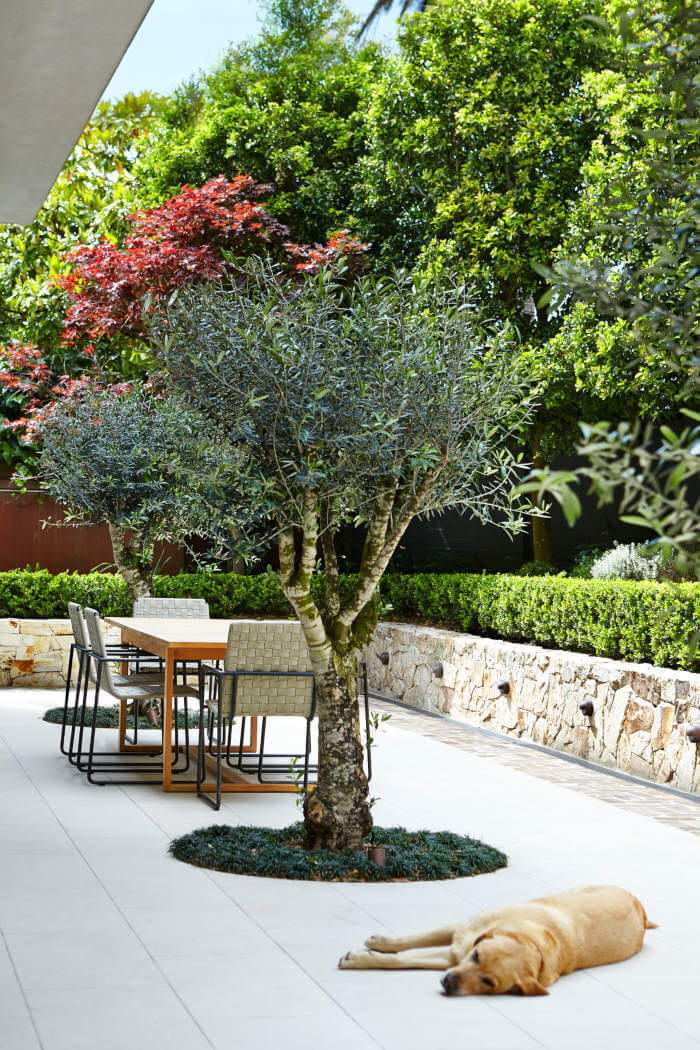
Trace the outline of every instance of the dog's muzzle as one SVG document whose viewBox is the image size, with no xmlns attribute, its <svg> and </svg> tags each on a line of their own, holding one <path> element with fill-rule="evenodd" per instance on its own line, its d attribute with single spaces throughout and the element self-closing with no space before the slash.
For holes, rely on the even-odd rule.
<svg viewBox="0 0 700 1050">
<path fill-rule="evenodd" d="M 442 978 L 441 982 L 444 992 L 448 995 L 455 994 L 459 988 L 459 978 L 453 973 L 449 971 Z"/>
</svg>

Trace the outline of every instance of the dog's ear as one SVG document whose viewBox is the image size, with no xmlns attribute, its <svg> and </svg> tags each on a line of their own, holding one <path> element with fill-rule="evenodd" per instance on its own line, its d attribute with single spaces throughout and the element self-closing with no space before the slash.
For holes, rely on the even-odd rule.
<svg viewBox="0 0 700 1050">
<path fill-rule="evenodd" d="M 473 942 L 474 947 L 484 940 L 497 936 L 508 936 L 517 938 L 517 936 L 511 932 L 507 930 L 494 927 L 479 935 Z"/>
<path fill-rule="evenodd" d="M 549 991 L 534 977 L 526 977 L 519 981 L 513 986 L 519 994 L 526 996 L 532 996 L 549 995 Z"/>
<path fill-rule="evenodd" d="M 483 933 L 476 938 L 473 943 L 472 947 L 474 947 L 484 940 L 484 939 L 492 937 L 496 931 L 494 930 L 490 930 L 484 933 Z"/>
</svg>

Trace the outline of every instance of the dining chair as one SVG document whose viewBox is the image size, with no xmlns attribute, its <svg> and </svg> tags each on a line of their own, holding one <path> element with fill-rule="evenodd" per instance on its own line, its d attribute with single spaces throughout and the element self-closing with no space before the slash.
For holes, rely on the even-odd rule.
<svg viewBox="0 0 700 1050">
<path fill-rule="evenodd" d="M 151 672 L 124 676 L 112 674 L 112 664 L 115 660 L 115 653 L 108 653 L 104 638 L 103 623 L 97 610 L 86 608 L 84 613 L 90 645 L 89 655 L 94 671 L 94 696 L 86 765 L 80 767 L 86 772 L 88 783 L 99 784 L 135 783 L 133 779 L 119 780 L 112 777 L 108 780 L 95 780 L 94 772 L 113 773 L 122 771 L 131 773 L 145 771 L 152 773 L 159 773 L 159 767 L 152 763 L 125 761 L 123 754 L 120 762 L 104 762 L 102 752 L 98 761 L 95 757 L 95 743 L 100 693 L 105 692 L 121 702 L 151 700 L 163 700 L 165 691 L 164 674 Z M 198 698 L 198 689 L 183 683 L 173 682 L 173 697 Z M 88 680 L 91 674 L 84 674 L 81 725 L 81 742 L 86 717 Z M 180 771 L 185 772 L 189 763 L 189 746 L 186 747 L 186 766 Z M 78 751 L 82 754 L 82 742 Z"/>
<path fill-rule="evenodd" d="M 265 774 L 285 772 L 287 781 L 291 780 L 294 760 L 304 759 L 303 782 L 306 790 L 310 771 L 311 724 L 316 712 L 316 688 L 306 642 L 299 623 L 295 621 L 241 621 L 230 624 L 223 668 L 203 664 L 200 673 L 200 718 L 197 763 L 197 794 L 215 809 L 221 808 L 222 761 L 232 766 L 232 730 L 235 717 L 243 719 L 235 767 L 243 772 L 254 772 L 261 783 Z M 304 752 L 300 754 L 270 754 L 267 758 L 288 760 L 264 764 L 266 718 L 273 717 L 300 717 L 306 720 L 306 736 Z M 247 756 L 248 764 L 243 761 L 243 737 L 246 716 L 263 717 L 258 753 Z M 207 751 L 216 761 L 216 791 L 213 800 L 201 789 L 206 777 L 206 757 Z M 209 711 L 215 721 L 216 733 L 206 750 L 204 739 L 205 716 Z M 208 677 L 211 688 L 205 697 L 205 681 Z"/>
<path fill-rule="evenodd" d="M 209 606 L 205 599 L 199 598 L 165 597 L 153 597 L 148 596 L 135 598 L 132 607 L 133 617 L 156 618 L 210 619 Z M 186 684 L 188 675 L 198 675 L 200 661 L 177 662 L 174 669 L 175 681 L 180 674 L 183 684 Z M 138 718 L 135 714 L 133 737 L 127 737 L 128 744 L 138 745 Z M 184 731 L 188 739 L 189 729 L 189 715 L 186 697 L 183 704 L 184 710 Z M 179 748 L 179 723 L 176 701 L 175 716 L 175 748 Z M 163 671 L 163 659 L 151 657 L 161 672 Z"/>
<path fill-rule="evenodd" d="M 90 647 L 87 630 L 82 608 L 78 603 L 68 602 L 68 610 L 73 636 L 73 641 L 70 646 L 61 726 L 60 747 L 61 752 L 72 760 L 80 701 L 81 687 L 84 675 L 88 675 L 94 683 L 94 670 L 89 659 Z M 134 647 L 105 643 L 106 652 L 113 659 L 123 661 L 133 659 L 134 653 L 139 653 Z M 71 685 L 75 684 L 75 697 L 72 706 L 72 718 L 69 714 Z M 66 746 L 66 738 L 70 718 L 70 742 Z M 116 676 L 115 680 L 119 682 L 127 681 L 121 676 Z M 75 683 L 73 681 L 73 671 L 77 664 Z M 130 676 L 128 681 L 135 681 L 134 676 Z M 147 677 L 145 681 L 154 681 Z"/>
</svg>

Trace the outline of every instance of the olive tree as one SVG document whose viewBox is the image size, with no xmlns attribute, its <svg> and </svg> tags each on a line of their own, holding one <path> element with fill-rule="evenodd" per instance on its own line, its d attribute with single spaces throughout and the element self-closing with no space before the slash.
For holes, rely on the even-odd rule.
<svg viewBox="0 0 700 1050">
<path fill-rule="evenodd" d="M 319 769 L 316 788 L 305 797 L 306 844 L 334 849 L 357 848 L 372 825 L 362 758 L 357 691 L 357 656 L 377 623 L 379 583 L 408 525 L 416 517 L 451 506 L 512 529 L 519 527 L 517 509 L 509 506 L 509 493 L 520 464 L 508 448 L 531 413 L 526 384 L 519 375 L 514 344 L 506 333 L 485 328 L 459 286 L 414 285 L 408 275 L 362 279 L 348 288 L 327 270 L 294 286 L 264 259 L 247 263 L 246 279 L 232 288 L 214 285 L 183 290 L 167 316 L 154 323 L 153 344 L 193 406 L 245 450 L 246 468 L 239 487 L 246 500 L 219 508 L 222 522 L 233 517 L 240 533 L 252 527 L 278 545 L 281 585 L 299 620 L 308 645 L 317 686 L 319 725 Z M 358 573 L 349 587 L 339 574 L 335 536 L 347 520 L 364 527 L 365 539 Z M 321 571 L 321 588 L 311 587 L 315 571 Z"/>
<path fill-rule="evenodd" d="M 44 415 L 39 426 L 38 476 L 46 490 L 67 513 L 67 524 L 105 524 L 109 530 L 115 563 L 134 598 L 153 594 L 153 546 L 156 541 L 183 542 L 188 535 L 203 532 L 205 509 L 200 490 L 211 474 L 213 456 L 219 465 L 224 457 L 219 447 L 214 453 L 202 421 L 189 411 L 180 396 L 158 396 L 141 385 L 98 386 L 93 383 L 72 396 L 54 404 Z"/>
</svg>

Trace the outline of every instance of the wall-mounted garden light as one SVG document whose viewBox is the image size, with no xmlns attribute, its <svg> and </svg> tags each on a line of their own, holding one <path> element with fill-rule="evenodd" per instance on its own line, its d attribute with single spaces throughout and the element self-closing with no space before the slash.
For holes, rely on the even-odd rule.
<svg viewBox="0 0 700 1050">
<path fill-rule="evenodd" d="M 700 743 L 700 723 L 694 723 L 696 724 L 689 725 L 686 730 L 686 737 L 693 743 Z"/>
<path fill-rule="evenodd" d="M 388 666 L 390 659 L 389 652 L 385 651 L 379 654 L 379 660 L 384 666 Z"/>
<path fill-rule="evenodd" d="M 503 679 L 496 683 L 496 688 L 499 694 L 504 695 L 509 695 L 511 690 L 511 685 L 509 679 Z"/>
<path fill-rule="evenodd" d="M 585 717 L 589 717 L 593 715 L 594 711 L 594 707 L 593 700 L 588 698 L 582 701 L 579 705 L 579 709 Z"/>
<path fill-rule="evenodd" d="M 437 678 L 442 678 L 444 671 L 442 663 L 438 663 L 432 667 L 432 671 L 433 675 Z"/>
</svg>

